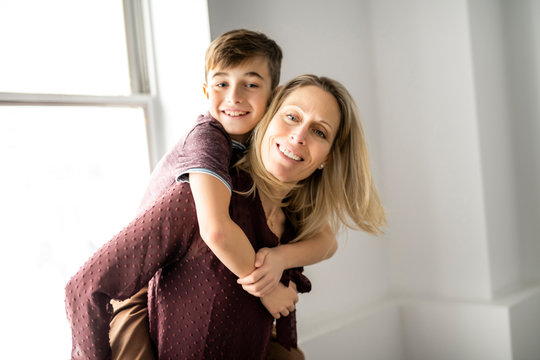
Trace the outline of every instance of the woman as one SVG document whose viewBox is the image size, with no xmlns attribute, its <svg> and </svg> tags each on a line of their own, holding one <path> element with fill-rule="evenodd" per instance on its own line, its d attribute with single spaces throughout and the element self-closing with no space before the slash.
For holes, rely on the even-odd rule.
<svg viewBox="0 0 540 360">
<path fill-rule="evenodd" d="M 66 286 L 66 306 L 73 333 L 73 358 L 110 358 L 108 336 L 111 298 L 125 298 L 131 296 L 151 279 L 149 297 L 150 333 L 160 358 L 264 358 L 272 327 L 273 318 L 258 299 L 243 291 L 232 275 L 204 244 L 198 233 L 194 204 L 187 184 L 176 184 L 131 224 L 96 253 Z M 329 79 L 306 75 L 294 79 L 279 91 L 253 135 L 253 143 L 248 154 L 231 173 L 236 191 L 231 200 L 231 218 L 240 225 L 256 249 L 299 240 L 319 232 L 328 221 L 335 225 L 339 222 L 377 234 L 384 222 L 384 212 L 371 179 L 365 144 L 352 98 L 340 84 Z M 281 285 L 277 297 L 282 306 L 289 307 L 295 296 L 294 283 Z M 295 348 L 295 328 L 280 331 Z M 302 277 L 297 276 L 293 279 L 302 287 Z"/>
</svg>

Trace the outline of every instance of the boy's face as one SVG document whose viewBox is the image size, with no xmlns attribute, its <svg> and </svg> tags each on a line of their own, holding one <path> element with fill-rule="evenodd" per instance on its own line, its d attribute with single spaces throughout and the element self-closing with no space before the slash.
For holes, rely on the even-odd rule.
<svg viewBox="0 0 540 360">
<path fill-rule="evenodd" d="M 210 114 L 221 123 L 232 139 L 242 142 L 246 141 L 251 131 L 260 120 L 265 112 L 271 92 L 271 82 L 268 64 L 266 59 L 262 57 L 254 57 L 236 66 L 225 69 L 218 66 L 207 73 L 207 82 L 203 86 L 204 92 L 210 103 Z"/>
</svg>

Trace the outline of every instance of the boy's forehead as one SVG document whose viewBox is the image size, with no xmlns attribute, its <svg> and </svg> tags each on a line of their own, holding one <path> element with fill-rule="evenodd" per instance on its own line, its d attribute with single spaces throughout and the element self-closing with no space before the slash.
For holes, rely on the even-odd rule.
<svg viewBox="0 0 540 360">
<path fill-rule="evenodd" d="M 246 76 L 255 76 L 260 77 L 265 80 L 270 79 L 270 74 L 269 63 L 267 59 L 261 56 L 257 56 L 255 57 L 251 57 L 235 63 L 228 63 L 222 62 L 214 64 L 214 66 L 208 71 L 214 75 L 218 74 L 223 75 L 227 75 L 233 73 L 240 73 Z"/>
</svg>

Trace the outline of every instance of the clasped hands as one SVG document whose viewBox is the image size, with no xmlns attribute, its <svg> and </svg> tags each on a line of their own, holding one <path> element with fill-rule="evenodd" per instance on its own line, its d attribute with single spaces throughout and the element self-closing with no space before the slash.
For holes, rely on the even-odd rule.
<svg viewBox="0 0 540 360">
<path fill-rule="evenodd" d="M 288 287 L 284 285 L 280 282 L 284 268 L 284 264 L 283 260 L 278 253 L 276 248 L 262 248 L 257 253 L 255 259 L 255 264 L 256 269 L 250 274 L 244 277 L 238 279 L 238 283 L 242 285 L 243 289 L 252 295 L 260 297 L 262 303 L 274 318 L 278 319 L 282 316 L 288 316 L 291 312 L 295 310 L 295 305 L 298 301 L 298 295 L 296 285 L 291 281 Z"/>
</svg>

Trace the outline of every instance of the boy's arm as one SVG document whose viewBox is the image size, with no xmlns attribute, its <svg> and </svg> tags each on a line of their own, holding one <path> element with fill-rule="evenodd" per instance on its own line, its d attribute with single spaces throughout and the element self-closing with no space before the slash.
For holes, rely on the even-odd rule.
<svg viewBox="0 0 540 360">
<path fill-rule="evenodd" d="M 241 229 L 229 216 L 230 193 L 228 189 L 222 181 L 211 175 L 203 173 L 189 173 L 189 180 L 192 193 L 195 203 L 200 235 L 210 249 L 232 273 L 240 277 L 250 274 L 255 268 L 255 252 L 249 240 Z"/>
<path fill-rule="evenodd" d="M 263 248 L 257 253 L 256 258 L 255 265 L 257 269 L 247 276 L 238 280 L 238 283 L 242 285 L 244 289 L 252 295 L 261 297 L 265 295 L 274 288 L 284 270 L 314 264 L 329 258 L 337 251 L 337 241 L 331 227 L 327 224 L 324 229 L 313 237 L 290 244 L 286 244 L 273 248 Z"/>
</svg>

